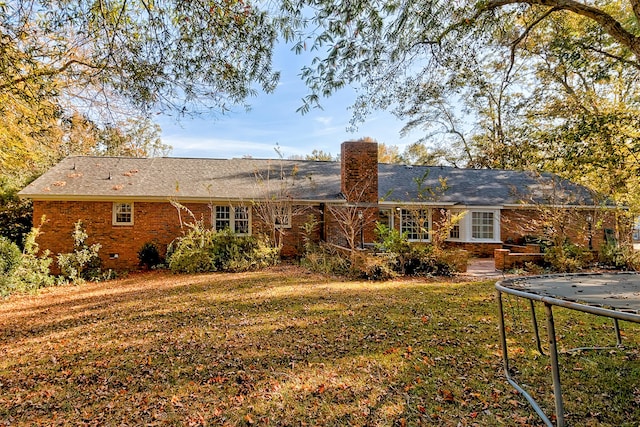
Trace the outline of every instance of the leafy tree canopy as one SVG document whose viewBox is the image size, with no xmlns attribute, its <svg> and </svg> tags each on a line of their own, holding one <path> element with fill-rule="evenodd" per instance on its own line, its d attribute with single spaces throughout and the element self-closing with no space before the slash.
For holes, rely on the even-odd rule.
<svg viewBox="0 0 640 427">
<path fill-rule="evenodd" d="M 308 5 L 314 14 L 297 33 L 296 49 L 317 52 L 317 57 L 301 73 L 311 91 L 301 111 L 317 106 L 322 96 L 328 96 L 345 85 L 356 85 L 360 92 L 355 104 L 354 122 L 358 122 L 372 109 L 390 109 L 406 122 L 405 131 L 420 129 L 424 135 L 418 142 L 447 148 L 446 161 L 460 166 L 547 170 L 558 172 L 640 210 L 640 204 L 629 197 L 640 173 L 638 126 L 636 118 L 640 116 L 640 0 L 586 1 L 560 0 L 471 0 L 452 2 L 441 0 L 410 0 L 401 2 L 364 0 L 284 2 L 285 11 L 295 17 L 301 4 Z"/>
<path fill-rule="evenodd" d="M 56 94 L 91 106 L 97 101 L 110 103 L 119 98 L 144 111 L 152 109 L 169 109 L 186 112 L 199 108 L 226 109 L 231 104 L 241 103 L 255 91 L 254 84 L 267 91 L 274 89 L 278 74 L 271 70 L 271 49 L 277 34 L 266 12 L 243 0 L 226 0 L 222 2 L 206 0 L 181 1 L 163 0 L 103 0 L 99 1 L 75 0 L 33 0 L 0 3 L 0 91 L 18 96 L 25 84 L 44 83 Z M 37 96 L 36 92 L 24 96 Z"/>
<path fill-rule="evenodd" d="M 419 83 L 430 78 L 436 70 L 457 70 L 478 61 L 490 61 L 488 49 L 496 46 L 509 47 L 515 57 L 519 48 L 539 31 L 543 33 L 550 30 L 546 22 L 558 18 L 579 17 L 591 23 L 570 35 L 575 49 L 599 53 L 601 58 L 613 59 L 636 69 L 640 68 L 640 0 L 628 0 L 579 2 L 571 0 L 485 0 L 477 1 L 411 0 L 402 2 L 367 0 L 303 0 L 296 2 L 285 0 L 283 6 L 284 12 L 298 19 L 303 25 L 296 34 L 297 40 L 296 51 L 309 50 L 321 52 L 302 73 L 313 93 L 307 97 L 307 109 L 346 84 L 359 83 L 364 93 L 359 102 L 360 109 L 391 104 L 389 94 L 399 90 L 402 84 L 408 82 Z M 314 16 L 307 20 L 301 20 L 303 6 L 310 6 Z"/>
</svg>

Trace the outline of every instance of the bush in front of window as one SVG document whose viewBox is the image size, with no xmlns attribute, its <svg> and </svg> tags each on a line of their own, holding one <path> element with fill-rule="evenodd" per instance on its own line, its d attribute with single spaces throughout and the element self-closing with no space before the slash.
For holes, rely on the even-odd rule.
<svg viewBox="0 0 640 427">
<path fill-rule="evenodd" d="M 384 224 L 377 222 L 375 230 L 377 240 L 374 244 L 375 249 L 381 252 L 398 254 L 410 252 L 411 246 L 408 239 L 408 232 L 401 233 L 399 230 L 391 228 Z"/>
<path fill-rule="evenodd" d="M 378 241 L 375 245 L 376 253 L 365 251 L 351 251 L 347 248 L 340 248 L 334 245 L 326 244 L 310 244 L 305 237 L 305 253 L 300 262 L 302 266 L 319 273 L 345 276 L 353 278 L 373 280 L 389 280 L 399 275 L 416 276 L 432 275 L 437 276 L 449 276 L 457 272 L 466 271 L 468 252 L 460 249 L 444 249 L 432 244 L 416 243 L 408 242 L 407 233 L 402 233 L 383 224 L 377 223 L 376 230 Z M 307 234 L 313 229 L 313 222 L 303 228 L 303 232 Z"/>
<path fill-rule="evenodd" d="M 190 229 L 185 235 L 174 240 L 169 246 L 167 253 L 167 263 L 172 272 L 181 273 L 190 273 L 224 271 L 244 271 L 267 267 L 276 264 L 279 260 L 279 249 L 270 246 L 266 240 L 259 236 L 240 236 L 227 229 L 220 231 L 208 229 L 199 223 L 190 225 Z"/>
<path fill-rule="evenodd" d="M 378 223 L 376 229 L 378 241 L 375 246 L 377 250 L 384 254 L 386 261 L 391 269 L 401 275 L 416 276 L 432 275 L 439 276 L 450 276 L 456 272 L 465 271 L 468 258 L 468 252 L 456 249 L 445 249 L 433 244 L 417 243 L 408 242 L 407 234 Z"/>
</svg>

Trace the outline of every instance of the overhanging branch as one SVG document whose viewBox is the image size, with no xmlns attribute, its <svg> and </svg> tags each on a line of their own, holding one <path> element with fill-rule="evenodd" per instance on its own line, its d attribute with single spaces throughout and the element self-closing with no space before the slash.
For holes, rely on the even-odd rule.
<svg viewBox="0 0 640 427">
<path fill-rule="evenodd" d="M 1 83 L 0 84 L 0 90 L 6 90 L 18 84 L 23 83 L 31 79 L 42 77 L 47 77 L 59 75 L 61 74 L 74 65 L 80 65 L 88 68 L 92 68 L 97 70 L 101 70 L 105 67 L 98 67 L 92 64 L 75 59 L 71 59 L 63 64 L 59 67 L 51 67 L 26 75 Z"/>
<path fill-rule="evenodd" d="M 515 4 L 522 4 L 546 6 L 560 10 L 565 10 L 590 19 L 601 25 L 605 32 L 632 51 L 638 60 L 640 60 L 640 37 L 626 30 L 620 22 L 607 13 L 600 9 L 574 0 L 491 0 L 482 6 L 479 12 L 496 9 L 505 6 Z M 634 12 L 637 17 L 640 12 L 640 4 L 639 0 L 631 0 Z"/>
</svg>

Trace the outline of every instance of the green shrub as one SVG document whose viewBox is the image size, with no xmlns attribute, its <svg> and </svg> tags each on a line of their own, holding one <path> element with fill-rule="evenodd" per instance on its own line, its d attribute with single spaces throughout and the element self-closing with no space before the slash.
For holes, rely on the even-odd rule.
<svg viewBox="0 0 640 427">
<path fill-rule="evenodd" d="M 20 264 L 22 256 L 21 252 L 17 245 L 6 238 L 0 236 L 0 275 L 5 276 L 11 276 L 13 273 Z"/>
<path fill-rule="evenodd" d="M 32 227 L 32 217 L 33 211 L 31 200 L 22 200 L 18 195 L 19 190 L 24 187 L 27 182 L 6 176 L 0 176 L 0 236 L 5 237 L 16 244 L 22 252 L 23 248 L 23 242 Z"/>
<path fill-rule="evenodd" d="M 633 245 L 621 245 L 613 243 L 605 243 L 601 248 L 599 255 L 599 260 L 604 266 L 617 269 L 635 271 L 640 269 L 640 252 L 634 250 Z"/>
<path fill-rule="evenodd" d="M 254 236 L 240 236 L 227 229 L 220 231 L 205 228 L 201 223 L 191 226 L 190 230 L 183 236 L 173 241 L 168 249 L 167 257 L 169 268 L 174 272 L 189 273 L 223 271 L 243 271 L 260 268 L 276 264 L 279 258 L 279 249 L 270 246 L 265 238 Z"/>
<path fill-rule="evenodd" d="M 381 252 L 398 254 L 407 253 L 411 251 L 411 245 L 408 240 L 407 233 L 400 233 L 400 231 L 396 229 L 390 228 L 384 224 L 380 223 L 376 223 L 376 227 L 375 231 L 377 240 L 378 241 L 374 243 L 375 249 Z"/>
<path fill-rule="evenodd" d="M 72 235 L 74 242 L 74 252 L 57 255 L 57 262 L 63 277 L 77 284 L 82 283 L 86 280 L 100 280 L 104 278 L 101 271 L 101 262 L 98 253 L 102 245 L 97 243 L 90 246 L 85 242 L 88 236 L 83 227 L 81 220 L 75 223 Z"/>
<path fill-rule="evenodd" d="M 350 275 L 357 278 L 380 281 L 393 279 L 398 276 L 397 272 L 390 265 L 388 257 L 378 255 L 374 255 L 366 253 L 362 253 L 355 256 L 350 268 Z"/>
<path fill-rule="evenodd" d="M 549 264 L 550 268 L 555 272 L 564 273 L 570 273 L 579 271 L 587 267 L 592 260 L 593 257 L 590 251 L 584 248 L 566 241 L 563 245 L 549 246 L 544 253 L 544 261 Z"/>
<path fill-rule="evenodd" d="M 141 248 L 138 252 L 139 265 L 148 269 L 155 268 L 162 265 L 164 261 L 161 256 L 158 248 L 155 243 L 151 242 L 146 242 Z"/>
<path fill-rule="evenodd" d="M 305 254 L 301 261 L 301 265 L 315 272 L 372 280 L 387 280 L 402 275 L 420 276 L 425 275 L 433 275 L 448 276 L 459 271 L 465 271 L 468 259 L 468 253 L 463 250 L 449 250 L 438 248 L 433 245 L 417 244 L 411 244 L 405 235 L 378 222 L 376 229 L 378 240 L 374 247 L 379 251 L 376 255 L 366 252 L 354 252 L 350 256 L 329 244 L 312 245 L 305 242 Z"/>
<path fill-rule="evenodd" d="M 399 254 L 385 252 L 374 254 L 365 252 L 355 253 L 350 257 L 328 244 L 321 244 L 312 251 L 308 251 L 301 260 L 301 265 L 313 271 L 325 274 L 339 275 L 354 278 L 373 280 L 390 280 L 400 275 L 421 276 L 430 275 L 449 276 L 456 272 L 465 270 L 468 259 L 468 252 L 461 250 L 436 250 L 430 245 L 418 245 L 410 247 L 407 253 Z"/>
<path fill-rule="evenodd" d="M 22 254 L 17 245 L 4 237 L 0 237 L 0 295 L 6 295 L 12 292 L 16 285 L 15 272 L 21 264 Z"/>
<path fill-rule="evenodd" d="M 449 276 L 456 272 L 465 271 L 468 259 L 468 255 L 466 251 L 454 249 L 443 249 L 431 244 L 409 243 L 406 233 L 402 234 L 397 229 L 391 229 L 385 225 L 378 223 L 376 229 L 378 241 L 375 245 L 376 249 L 388 255 L 387 260 L 389 268 L 401 275 L 418 276 L 428 275 Z"/>
<path fill-rule="evenodd" d="M 328 244 L 321 243 L 320 245 L 309 246 L 304 256 L 300 261 L 301 265 L 312 271 L 324 274 L 348 276 L 351 270 L 351 261 L 334 247 Z"/>
<path fill-rule="evenodd" d="M 452 272 L 449 266 L 436 256 L 436 252 L 432 245 L 422 245 L 416 244 L 411 246 L 410 250 L 405 253 L 397 254 L 396 263 L 396 267 L 402 274 L 412 276 L 438 275 L 449 276 Z"/>
<path fill-rule="evenodd" d="M 22 291 L 32 291 L 57 284 L 55 277 L 50 274 L 50 266 L 53 260 L 50 256 L 50 251 L 46 250 L 39 254 L 39 246 L 36 242 L 36 238 L 40 233 L 38 228 L 33 228 L 31 232 L 26 236 L 21 266 L 16 273 Z"/>
<path fill-rule="evenodd" d="M 32 292 L 38 289 L 56 284 L 55 278 L 50 274 L 49 269 L 52 259 L 49 257 L 50 253 L 48 250 L 38 255 L 39 247 L 35 240 L 39 234 L 39 228 L 33 228 L 26 236 L 24 243 L 24 249 L 17 264 L 13 267 L 12 274 L 3 275 L 0 279 L 0 295 L 5 296 L 17 292 Z"/>
</svg>

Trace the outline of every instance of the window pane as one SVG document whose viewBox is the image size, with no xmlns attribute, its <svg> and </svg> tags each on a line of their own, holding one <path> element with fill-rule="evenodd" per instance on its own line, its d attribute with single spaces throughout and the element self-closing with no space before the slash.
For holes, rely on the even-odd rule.
<svg viewBox="0 0 640 427">
<path fill-rule="evenodd" d="M 132 223 L 132 205 L 128 203 L 117 203 L 115 206 L 115 223 L 120 224 L 127 224 Z"/>
<path fill-rule="evenodd" d="M 249 234 L 249 214 L 248 207 L 235 207 L 235 217 L 234 228 L 236 233 L 241 234 Z"/>
<path fill-rule="evenodd" d="M 387 209 L 381 209 L 379 212 L 379 223 L 384 225 L 391 229 L 393 225 L 392 222 L 392 217 L 391 210 Z"/>
<path fill-rule="evenodd" d="M 290 208 L 287 206 L 283 207 L 276 207 L 274 210 L 274 225 L 281 227 L 291 227 L 290 218 Z"/>
<path fill-rule="evenodd" d="M 407 233 L 407 238 L 410 240 L 427 240 L 429 228 L 428 217 L 428 212 L 425 210 L 415 210 L 401 209 L 401 233 Z"/>
<path fill-rule="evenodd" d="M 493 212 L 472 212 L 472 237 L 478 239 L 494 239 L 494 217 Z"/>
<path fill-rule="evenodd" d="M 226 228 L 230 228 L 230 206 L 215 206 L 215 227 L 216 231 L 220 231 Z"/>
</svg>

